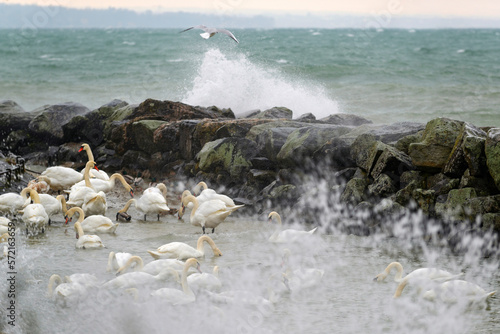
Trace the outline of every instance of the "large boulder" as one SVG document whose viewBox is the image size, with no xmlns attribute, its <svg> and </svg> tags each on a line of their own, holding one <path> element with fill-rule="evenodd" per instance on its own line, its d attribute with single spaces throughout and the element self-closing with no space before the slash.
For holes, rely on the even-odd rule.
<svg viewBox="0 0 500 334">
<path fill-rule="evenodd" d="M 133 122 L 129 127 L 129 134 L 135 145 L 131 148 L 137 147 L 138 149 L 150 154 L 160 151 L 154 142 L 154 132 L 161 126 L 169 123 L 164 121 L 154 120 L 140 120 L 142 121 Z"/>
<path fill-rule="evenodd" d="M 5 139 L 11 132 L 15 131 L 26 130 L 28 126 L 31 121 L 39 112 L 27 112 L 20 106 L 16 102 L 9 100 L 5 100 L 0 102 L 0 138 Z"/>
<path fill-rule="evenodd" d="M 372 124 L 373 122 L 372 121 L 362 117 L 356 115 L 343 113 L 339 113 L 337 114 L 333 114 L 318 120 L 320 122 L 328 124 L 340 125 L 349 126 L 359 126 L 365 124 Z"/>
<path fill-rule="evenodd" d="M 63 130 L 63 126 L 69 122 L 73 117 L 83 115 L 91 111 L 88 108 L 78 103 L 69 102 L 55 105 L 48 105 L 40 108 L 33 111 L 39 113 L 36 117 L 32 119 L 28 126 L 29 130 L 35 134 L 39 138 L 50 144 L 62 144 L 64 135 Z"/>
<path fill-rule="evenodd" d="M 209 172 L 215 174 L 222 174 L 226 173 L 230 176 L 231 181 L 242 180 L 246 174 L 252 167 L 251 160 L 255 157 L 257 145 L 253 141 L 243 138 L 234 137 L 219 139 L 206 143 L 195 158 L 199 161 L 198 168 L 203 172 Z"/>
<path fill-rule="evenodd" d="M 472 176 L 480 175 L 486 166 L 486 160 L 484 152 L 484 145 L 486 138 L 486 133 L 482 130 L 468 123 L 463 123 L 461 127 L 460 132 L 446 164 L 443 169 L 443 172 L 448 175 L 457 176 L 462 175 L 468 168 Z"/>
<path fill-rule="evenodd" d="M 485 151 L 487 167 L 489 172 L 495 183 L 496 187 L 500 190 L 500 128 L 493 128 L 488 131 L 487 136 L 485 143 Z"/>
<path fill-rule="evenodd" d="M 316 125 L 300 128 L 294 131 L 288 136 L 286 141 L 281 148 L 280 151 L 276 157 L 278 162 L 284 166 L 289 167 L 305 167 L 306 159 L 313 156 L 315 152 L 322 148 L 325 143 L 346 133 L 351 130 L 349 127 L 333 125 Z"/>
<path fill-rule="evenodd" d="M 438 118 L 428 122 L 423 133 L 421 142 L 410 144 L 408 151 L 414 165 L 423 170 L 434 172 L 439 172 L 446 164 L 457 139 L 461 131 L 464 122 L 462 122 L 445 118 Z"/>
<path fill-rule="evenodd" d="M 293 116 L 293 112 L 289 109 L 284 107 L 275 107 L 270 109 L 269 109 L 250 116 L 251 118 L 264 119 L 286 119 L 291 120 Z"/>
</svg>

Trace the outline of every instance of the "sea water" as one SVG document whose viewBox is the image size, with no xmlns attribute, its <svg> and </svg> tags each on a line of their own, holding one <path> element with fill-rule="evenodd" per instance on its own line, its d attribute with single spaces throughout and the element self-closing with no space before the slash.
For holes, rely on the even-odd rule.
<svg viewBox="0 0 500 334">
<path fill-rule="evenodd" d="M 297 29 L 234 29 L 239 45 L 222 33 L 204 41 L 195 29 L 181 34 L 174 29 L 98 29 L 0 30 L 0 100 L 12 99 L 28 111 L 44 105 L 72 101 L 94 109 L 116 98 L 131 103 L 139 103 L 148 98 L 179 101 L 194 105 L 231 108 L 236 114 L 251 110 L 282 106 L 291 109 L 295 117 L 311 112 L 319 118 L 338 112 L 353 113 L 380 123 L 407 121 L 425 122 L 436 117 L 448 117 L 484 126 L 498 123 L 500 113 L 497 106 L 500 95 L 500 71 L 497 56 L 500 51 L 500 30 L 480 29 L 425 30 Z"/>
</svg>

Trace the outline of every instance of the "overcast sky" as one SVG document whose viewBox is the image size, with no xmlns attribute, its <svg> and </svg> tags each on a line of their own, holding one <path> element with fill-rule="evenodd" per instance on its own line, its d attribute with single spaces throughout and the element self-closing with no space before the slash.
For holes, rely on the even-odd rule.
<svg viewBox="0 0 500 334">
<path fill-rule="evenodd" d="M 271 12 L 288 12 L 301 13 L 314 12 L 345 13 L 365 15 L 381 15 L 385 14 L 409 16 L 418 15 L 450 17 L 471 17 L 478 18 L 482 17 L 490 19 L 498 17 L 500 20 L 500 0 L 354 0 L 350 1 L 342 0 L 229 0 L 186 0 L 182 1 L 160 0 L 0 0 L 0 3 L 13 4 L 55 5 L 78 8 L 105 8 L 112 7 L 138 10 L 167 11 L 187 11 L 206 12 L 226 14 L 265 14 Z"/>
</svg>

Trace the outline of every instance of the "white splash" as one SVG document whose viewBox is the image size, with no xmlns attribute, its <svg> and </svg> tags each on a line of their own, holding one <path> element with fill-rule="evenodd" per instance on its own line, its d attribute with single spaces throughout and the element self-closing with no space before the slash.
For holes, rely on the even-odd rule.
<svg viewBox="0 0 500 334">
<path fill-rule="evenodd" d="M 255 64 L 248 60 L 246 56 L 240 54 L 231 59 L 218 49 L 210 49 L 205 54 L 199 67 L 197 75 L 192 82 L 192 86 L 185 95 L 181 102 L 193 105 L 208 106 L 214 105 L 220 108 L 231 108 L 236 114 L 255 109 L 265 110 L 274 107 L 286 107 L 292 110 L 294 118 L 306 113 L 312 113 L 318 118 L 324 117 L 339 112 L 339 107 L 337 101 L 331 99 L 320 85 L 315 85 L 299 78 L 288 77 L 275 68 L 269 68 Z"/>
</svg>

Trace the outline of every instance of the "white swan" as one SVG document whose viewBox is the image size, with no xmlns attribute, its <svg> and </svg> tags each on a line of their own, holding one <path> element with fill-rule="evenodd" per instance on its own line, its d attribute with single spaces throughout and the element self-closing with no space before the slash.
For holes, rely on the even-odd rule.
<svg viewBox="0 0 500 334">
<path fill-rule="evenodd" d="M 101 283 L 100 282 L 96 276 L 92 274 L 84 273 L 75 273 L 77 274 L 72 274 L 68 276 L 65 276 L 65 281 L 68 283 L 75 283 L 80 284 L 86 287 L 93 287 L 97 286 Z"/>
<path fill-rule="evenodd" d="M 270 236 L 269 241 L 276 243 L 291 243 L 304 238 L 309 237 L 317 230 L 317 227 L 309 231 L 304 231 L 292 229 L 280 230 L 282 225 L 282 221 L 280 215 L 274 211 L 268 214 L 268 220 L 271 222 L 274 217 L 278 223 L 278 229 Z"/>
<path fill-rule="evenodd" d="M 131 199 L 125 204 L 124 208 L 118 211 L 117 216 L 118 218 L 118 214 L 125 213 L 129 208 L 131 204 L 134 204 L 136 208 L 144 214 L 144 222 L 148 214 L 156 214 L 159 222 L 160 218 L 160 214 L 165 213 L 170 211 L 170 208 L 167 206 L 166 201 L 162 194 L 156 192 L 150 191 L 152 192 L 143 193 L 139 199 Z"/>
<path fill-rule="evenodd" d="M 27 197 L 27 193 L 29 188 L 25 188 L 21 191 L 21 195 L 13 192 L 11 192 L 0 195 L 0 213 L 13 215 L 17 215 L 18 211 L 30 203 L 30 201 Z"/>
<path fill-rule="evenodd" d="M 38 178 L 39 181 L 43 181 L 47 182 L 51 189 L 57 191 L 62 191 L 68 189 L 77 183 L 84 179 L 84 175 L 77 171 L 71 168 L 59 166 L 54 166 L 46 169 Z M 99 170 L 94 162 L 92 168 Z M 90 167 L 89 172 L 90 174 Z"/>
<path fill-rule="evenodd" d="M 124 266 L 127 262 L 133 255 L 131 253 L 119 252 L 116 253 L 112 251 L 109 253 L 108 260 L 107 269 L 106 269 L 108 272 L 117 270 Z"/>
<path fill-rule="evenodd" d="M 38 193 L 33 189 L 27 189 L 31 199 L 35 203 L 27 205 L 22 211 L 19 211 L 23 213 L 22 219 L 26 225 L 26 233 L 29 235 L 35 235 L 39 233 L 39 232 L 44 233 L 49 220 L 49 218 L 42 204 L 40 204 L 40 199 Z"/>
<path fill-rule="evenodd" d="M 87 288 L 83 285 L 78 283 L 74 283 L 68 282 L 64 283 L 60 276 L 55 274 L 50 277 L 48 287 L 47 295 L 53 300 L 57 302 L 61 303 L 66 306 L 75 304 L 79 302 L 87 293 Z"/>
<path fill-rule="evenodd" d="M 187 304 L 195 301 L 196 297 L 189 285 L 187 275 L 190 267 L 196 267 L 201 273 L 199 261 L 194 258 L 191 258 L 186 261 L 181 275 L 181 279 L 182 291 L 177 289 L 169 288 L 162 288 L 151 293 L 152 296 L 160 298 L 164 302 L 174 305 L 178 305 Z"/>
<path fill-rule="evenodd" d="M 433 280 L 439 282 L 446 282 L 444 281 L 455 279 L 463 275 L 463 273 L 457 274 L 453 274 L 447 271 L 435 268 L 420 268 L 413 271 L 407 275 L 403 278 L 402 276 L 403 272 L 403 266 L 398 262 L 391 262 L 382 273 L 378 274 L 374 279 L 374 281 L 383 281 L 390 273 L 393 268 L 396 268 L 397 271 L 394 278 L 394 282 L 401 283 L 405 279 L 411 280 L 422 279 L 426 279 Z"/>
<path fill-rule="evenodd" d="M 85 235 L 82 227 L 81 222 L 85 219 L 83 212 L 80 208 L 73 208 L 68 210 L 66 214 L 66 219 L 70 218 L 77 210 L 80 214 L 78 220 L 74 223 L 74 227 L 76 231 L 76 235 L 77 241 L 75 247 L 80 249 L 103 248 L 104 246 L 99 236 L 93 235 Z"/>
<path fill-rule="evenodd" d="M 189 195 L 184 198 L 182 203 L 184 207 L 189 203 L 193 203 L 193 208 L 191 212 L 190 219 L 191 224 L 195 226 L 201 226 L 202 228 L 203 234 L 205 234 L 205 228 L 207 227 L 212 229 L 212 233 L 214 233 L 216 227 L 221 223 L 234 211 L 243 206 L 244 205 L 240 205 L 232 207 L 227 207 L 223 201 L 215 199 L 206 201 L 201 204 L 198 201 L 193 195 Z"/>
<path fill-rule="evenodd" d="M 119 275 L 127 271 L 131 266 L 137 271 L 142 271 L 152 275 L 156 275 L 166 269 L 169 269 L 177 271 L 182 271 L 184 267 L 185 262 L 175 259 L 164 259 L 154 260 L 144 266 L 143 259 L 139 256 L 132 256 L 117 270 L 116 275 Z"/>
<path fill-rule="evenodd" d="M 101 170 L 96 170 L 92 169 L 90 172 L 91 176 L 92 177 L 104 180 L 109 180 L 109 176 L 108 175 L 105 171 Z M 82 144 L 78 152 L 80 152 L 84 150 L 86 151 L 88 157 L 88 161 L 95 161 L 94 158 L 92 151 L 89 145 L 85 143 L 83 144 Z M 81 174 L 83 174 L 85 169 L 81 169 Z"/>
<path fill-rule="evenodd" d="M 318 285 L 321 281 L 324 275 L 324 270 L 315 268 L 299 268 L 293 269 L 289 267 L 289 257 L 291 253 L 289 249 L 285 249 L 283 257 L 283 265 L 286 269 L 282 274 L 282 278 L 283 282 L 289 291 L 293 292 L 297 292 L 303 289 L 306 289 Z"/>
<path fill-rule="evenodd" d="M 69 198 L 66 205 L 74 206 L 83 207 L 85 201 L 89 201 L 93 198 L 98 195 L 105 199 L 104 193 L 99 193 L 95 191 L 90 182 L 89 172 L 91 168 L 95 167 L 95 162 L 91 161 L 86 163 L 84 178 L 85 186 L 72 187 L 69 194 Z M 102 205 L 101 200 L 94 205 Z M 89 204 L 90 206 L 93 204 Z"/>
<path fill-rule="evenodd" d="M 214 266 L 212 274 L 203 272 L 204 273 L 195 273 L 188 276 L 187 279 L 189 286 L 196 290 L 201 289 L 213 291 L 218 291 L 222 288 L 222 284 L 218 276 L 219 268 L 218 266 Z"/>
<path fill-rule="evenodd" d="M 125 179 L 122 175 L 118 173 L 113 173 L 108 180 L 105 180 L 97 178 L 91 179 L 89 180 L 92 187 L 97 191 L 110 192 L 115 186 L 117 179 L 123 186 L 130 194 L 133 198 L 133 187 L 127 183 Z M 77 183 L 72 186 L 72 190 L 79 187 L 88 186 L 85 180 L 84 180 Z"/>
<path fill-rule="evenodd" d="M 51 217 L 61 213 L 65 214 L 67 210 L 66 201 L 64 195 L 58 195 L 56 198 L 51 195 L 47 194 L 39 194 L 40 203 L 44 206 L 46 212 L 49 217 L 49 226 L 51 222 Z"/>
<path fill-rule="evenodd" d="M 105 216 L 101 215 L 96 215 L 85 217 L 85 213 L 80 207 L 75 207 L 68 210 L 66 214 L 67 218 L 71 216 L 76 212 L 80 213 L 78 221 L 80 223 L 81 227 L 84 232 L 93 233 L 115 233 L 119 223 L 113 223 L 112 220 Z"/>
<path fill-rule="evenodd" d="M 9 231 L 9 223 L 11 223 L 11 220 L 5 217 L 0 217 L 0 233 L 2 236 Z"/>
<path fill-rule="evenodd" d="M 126 273 L 111 280 L 103 284 L 104 288 L 118 289 L 141 288 L 148 288 L 152 289 L 156 287 L 164 281 L 165 281 L 172 276 L 172 272 L 169 268 L 161 272 L 157 275 L 153 275 L 143 272 L 139 271 Z"/>
<path fill-rule="evenodd" d="M 165 184 L 163 183 L 159 183 L 155 186 L 149 187 L 144 190 L 143 193 L 154 192 L 155 192 L 162 194 L 166 199 L 167 193 L 167 188 Z"/>
<path fill-rule="evenodd" d="M 180 260 L 191 258 L 197 258 L 205 256 L 204 247 L 204 242 L 208 243 L 212 249 L 214 256 L 222 256 L 222 252 L 218 249 L 214 242 L 209 236 L 203 235 L 198 240 L 196 249 L 184 243 L 180 242 L 172 242 L 159 247 L 156 251 L 147 251 L 151 256 L 156 259 L 165 258 L 176 258 Z"/>
<path fill-rule="evenodd" d="M 437 299 L 446 303 L 456 303 L 462 300 L 471 303 L 475 303 L 487 301 L 492 296 L 496 293 L 496 291 L 486 292 L 484 289 L 473 283 L 462 280 L 453 280 L 442 283 L 436 288 L 427 291 L 421 296 L 425 299 L 433 301 Z"/>
</svg>

